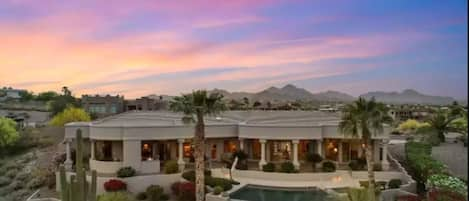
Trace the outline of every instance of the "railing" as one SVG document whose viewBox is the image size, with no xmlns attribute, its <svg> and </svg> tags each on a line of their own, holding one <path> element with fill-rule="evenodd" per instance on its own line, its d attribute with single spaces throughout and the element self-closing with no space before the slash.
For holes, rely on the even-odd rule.
<svg viewBox="0 0 469 201">
<path fill-rule="evenodd" d="M 56 198 L 33 198 L 41 191 L 39 190 L 36 191 L 30 196 L 25 200 L 28 201 L 62 201 Z"/>
</svg>

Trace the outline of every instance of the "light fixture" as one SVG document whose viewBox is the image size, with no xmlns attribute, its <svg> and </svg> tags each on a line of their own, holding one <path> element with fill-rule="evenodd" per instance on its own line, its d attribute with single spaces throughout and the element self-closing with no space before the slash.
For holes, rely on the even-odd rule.
<svg viewBox="0 0 469 201">
<path fill-rule="evenodd" d="M 362 148 L 365 148 L 366 146 L 363 142 L 362 144 Z"/>
<path fill-rule="evenodd" d="M 336 148 L 333 149 L 334 152 L 338 152 L 338 149 Z"/>
</svg>

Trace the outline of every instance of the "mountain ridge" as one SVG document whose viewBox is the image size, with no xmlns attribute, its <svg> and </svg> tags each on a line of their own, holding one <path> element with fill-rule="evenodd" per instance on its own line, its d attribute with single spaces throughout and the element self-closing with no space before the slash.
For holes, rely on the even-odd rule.
<svg viewBox="0 0 469 201">
<path fill-rule="evenodd" d="M 281 102 L 301 100 L 308 101 L 333 102 L 350 102 L 359 98 L 340 91 L 329 90 L 313 93 L 303 88 L 298 87 L 292 84 L 288 84 L 280 88 L 272 86 L 258 92 L 244 92 L 240 91 L 236 92 L 230 92 L 226 90 L 216 88 L 208 91 L 211 92 L 217 92 L 223 95 L 228 99 L 240 100 L 246 97 L 251 101 L 276 101 Z M 390 104 L 426 104 L 445 105 L 450 104 L 457 100 L 455 98 L 444 96 L 429 95 L 421 93 L 414 89 L 405 89 L 400 92 L 392 91 L 389 92 L 385 91 L 371 91 L 358 96 L 367 99 L 373 97 L 378 101 Z"/>
</svg>

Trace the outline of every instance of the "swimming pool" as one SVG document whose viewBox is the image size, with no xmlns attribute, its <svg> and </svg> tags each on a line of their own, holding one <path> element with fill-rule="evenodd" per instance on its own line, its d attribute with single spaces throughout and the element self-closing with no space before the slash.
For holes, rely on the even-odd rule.
<svg viewBox="0 0 469 201">
<path fill-rule="evenodd" d="M 251 185 L 247 185 L 230 194 L 229 197 L 232 199 L 247 201 L 322 201 L 326 200 L 327 193 L 319 189 L 315 188 L 286 188 L 270 187 Z"/>
</svg>

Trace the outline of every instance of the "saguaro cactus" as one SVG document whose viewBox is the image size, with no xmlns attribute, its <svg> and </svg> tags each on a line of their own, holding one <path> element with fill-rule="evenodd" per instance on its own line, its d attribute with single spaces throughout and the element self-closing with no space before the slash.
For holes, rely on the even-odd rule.
<svg viewBox="0 0 469 201">
<path fill-rule="evenodd" d="M 76 135 L 76 168 L 76 175 L 72 175 L 69 182 L 67 182 L 65 169 L 63 165 L 60 166 L 60 175 L 61 195 L 62 201 L 96 201 L 96 187 L 97 189 L 96 180 L 97 174 L 95 170 L 91 170 L 91 184 L 90 186 L 86 180 L 86 171 L 83 165 L 83 141 L 81 131 L 82 130 L 78 129 Z"/>
</svg>

